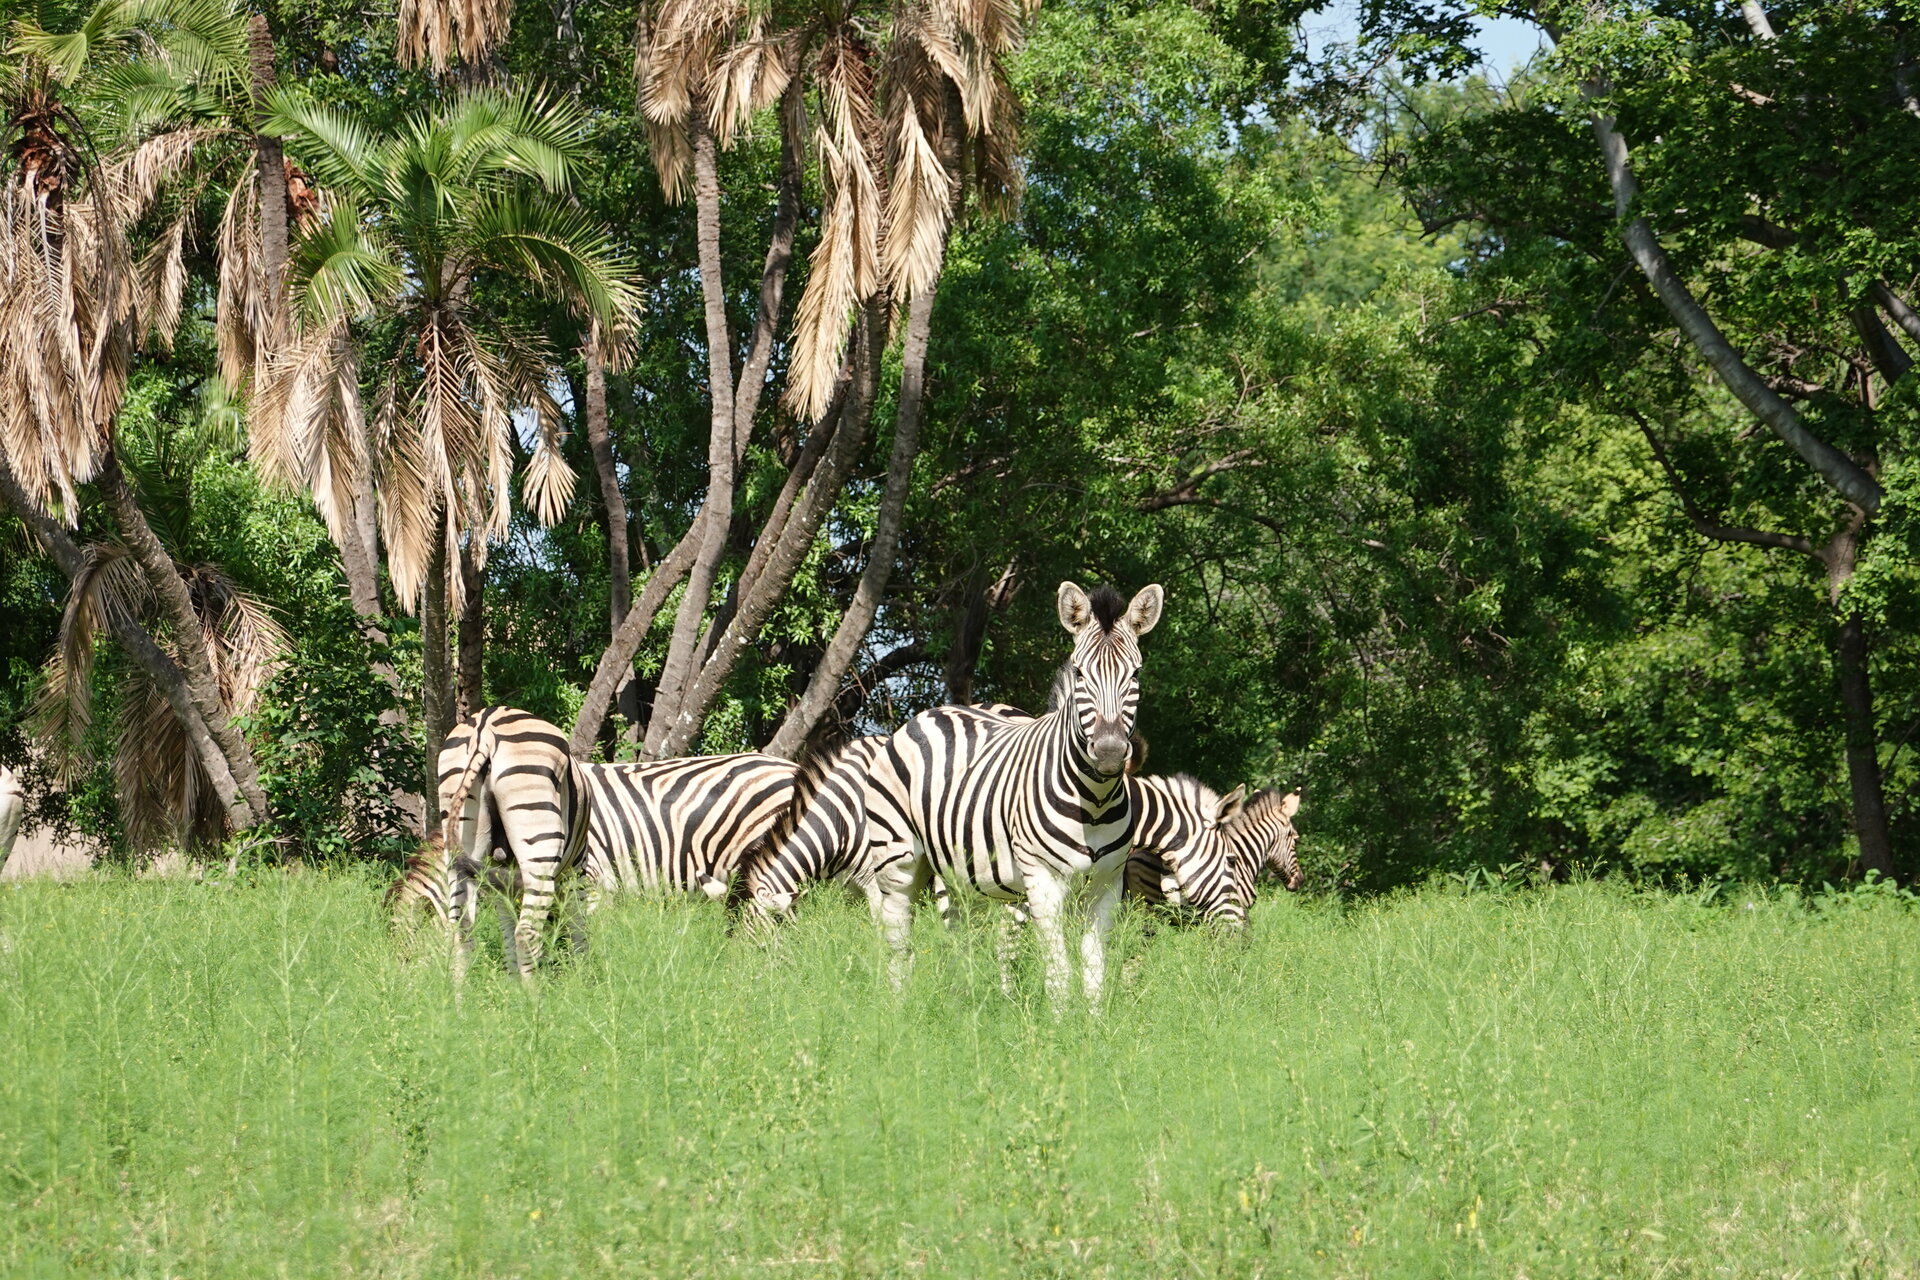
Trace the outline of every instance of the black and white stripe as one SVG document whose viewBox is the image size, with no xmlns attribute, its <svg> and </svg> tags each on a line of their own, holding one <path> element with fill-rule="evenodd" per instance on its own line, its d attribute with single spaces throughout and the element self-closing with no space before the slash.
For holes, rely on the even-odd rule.
<svg viewBox="0 0 1920 1280">
<path fill-rule="evenodd" d="M 1165 776 L 1127 778 L 1134 812 L 1133 846 L 1125 869 L 1125 895 L 1145 902 L 1190 910 L 1204 919 L 1237 928 L 1243 925 L 1252 896 L 1250 876 L 1243 891 L 1238 857 L 1226 831 L 1242 808 L 1244 786 L 1223 797 L 1187 774 Z"/>
<path fill-rule="evenodd" d="M 1045 954 L 1047 989 L 1056 1002 L 1064 999 L 1071 976 L 1061 919 L 1069 887 L 1085 879 L 1091 894 L 1089 927 L 1082 942 L 1083 984 L 1090 999 L 1097 998 L 1104 980 L 1104 941 L 1118 897 L 1132 830 L 1131 794 L 1123 782 L 1138 701 L 1139 637 L 1151 630 L 1161 614 L 1162 589 L 1150 585 L 1129 602 L 1105 589 L 1090 597 L 1069 581 L 1058 589 L 1058 614 L 1075 647 L 1062 673 L 1055 709 L 1031 721 L 1015 722 L 975 708 L 942 707 L 917 715 L 893 735 L 877 771 L 892 774 L 875 796 L 898 795 L 915 856 L 912 874 L 885 888 L 882 917 L 897 951 L 903 948 L 912 895 L 936 872 L 946 884 L 1005 901 L 1026 900 Z"/>
<path fill-rule="evenodd" d="M 760 844 L 789 807 L 799 766 L 790 761 L 758 752 L 632 764 L 580 765 L 592 815 L 583 869 L 590 885 L 590 906 L 603 891 L 691 892 L 697 889 L 716 899 L 724 896 L 744 853 Z"/>
<path fill-rule="evenodd" d="M 426 901 L 454 930 L 454 974 L 463 976 L 471 955 L 473 923 L 484 878 L 520 898 L 511 959 L 523 978 L 531 975 L 542 953 L 544 927 L 562 883 L 577 870 L 587 841 L 588 809 L 578 767 L 568 754 L 566 736 L 555 726 L 515 707 L 488 707 L 457 726 L 448 737 L 437 762 L 441 822 L 423 857 L 415 860 L 394 891 L 397 906 L 414 897 Z"/>
<path fill-rule="evenodd" d="M 1280 880 L 1289 891 L 1298 891 L 1305 879 L 1297 859 L 1298 833 L 1292 822 L 1302 800 L 1299 791 L 1284 794 L 1269 788 L 1251 795 L 1222 830 L 1234 854 L 1232 865 L 1236 881 L 1235 895 L 1249 905 L 1254 898 L 1256 878 L 1264 874 Z"/>
</svg>

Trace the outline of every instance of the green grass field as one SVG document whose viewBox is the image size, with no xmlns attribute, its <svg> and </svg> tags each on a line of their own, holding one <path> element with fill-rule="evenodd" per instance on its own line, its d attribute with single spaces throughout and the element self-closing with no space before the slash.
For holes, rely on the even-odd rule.
<svg viewBox="0 0 1920 1280">
<path fill-rule="evenodd" d="M 479 967 L 457 1005 L 438 959 L 407 959 L 387 933 L 372 879 L 309 873 L 239 886 L 113 879 L 0 887 L 0 1275 L 177 1276 L 819 1276 L 864 1275 L 1896 1276 L 1920 1274 L 1920 915 L 1899 904 L 1818 912 L 1780 900 L 1694 902 L 1584 885 L 1499 897 L 1426 892 L 1348 909 L 1290 898 L 1262 902 L 1244 942 L 1123 924 L 1115 940 L 1122 974 L 1103 1017 L 1049 1014 L 1030 961 L 1018 999 L 1002 997 L 985 926 L 950 937 L 922 919 L 915 972 L 900 996 L 889 990 L 863 908 L 821 897 L 771 949 L 728 938 L 710 903 L 616 903 L 594 926 L 591 951 L 545 973 L 533 992 Z"/>
</svg>

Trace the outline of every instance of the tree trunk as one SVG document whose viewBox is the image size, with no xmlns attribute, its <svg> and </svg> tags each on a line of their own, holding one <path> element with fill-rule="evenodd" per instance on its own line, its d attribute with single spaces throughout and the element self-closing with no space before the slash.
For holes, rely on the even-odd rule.
<svg viewBox="0 0 1920 1280">
<path fill-rule="evenodd" d="M 193 704 L 227 764 L 236 787 L 249 812 L 249 826 L 265 822 L 271 814 L 249 746 L 233 725 L 204 643 L 202 623 L 175 562 L 154 533 L 125 478 L 114 452 L 109 448 L 96 479 L 112 504 L 120 531 L 148 579 L 176 637 L 179 665 Z"/>
<path fill-rule="evenodd" d="M 631 580 L 627 506 L 620 488 L 609 429 L 603 337 L 598 320 L 591 325 L 584 353 L 586 370 L 585 411 L 587 434 L 600 485 L 607 526 L 610 575 L 610 633 L 618 628 L 630 610 Z"/>
<path fill-rule="evenodd" d="M 987 589 L 977 585 L 978 569 L 968 580 L 964 602 L 955 612 L 954 638 L 943 666 L 947 702 L 954 704 L 967 704 L 973 702 L 973 687 L 979 655 L 983 646 L 988 616 Z"/>
<path fill-rule="evenodd" d="M 607 398 L 604 335 L 597 319 L 591 324 L 584 350 L 586 377 L 584 400 L 587 435 L 600 485 L 609 551 L 610 593 L 610 640 L 629 613 L 631 602 L 631 576 L 628 511 L 620 486 L 610 434 Z M 640 691 L 630 677 L 622 683 L 618 691 L 620 712 L 631 727 L 638 721 Z"/>
<path fill-rule="evenodd" d="M 631 681 L 633 657 L 669 594 L 685 579 L 692 565 L 701 529 L 697 522 L 656 567 L 620 628 L 615 632 L 584 695 L 582 706 L 569 737 L 569 751 L 575 758 L 584 759 L 589 755 L 618 688 Z"/>
<path fill-rule="evenodd" d="M 786 716 L 768 748 L 769 753 L 793 758 L 806 743 L 822 716 L 837 702 L 842 680 L 866 640 L 893 569 L 922 418 L 925 365 L 936 289 L 930 285 L 911 299 L 903 345 L 902 370 L 894 438 L 886 484 L 868 561 L 853 597 L 803 695 Z"/>
<path fill-rule="evenodd" d="M 1868 665 L 1869 647 L 1861 614 L 1857 610 L 1845 613 L 1836 636 L 1836 668 L 1846 722 L 1846 754 L 1853 814 L 1862 870 L 1875 872 L 1889 879 L 1895 878 L 1889 824 L 1878 757 L 1878 737 Z"/>
<path fill-rule="evenodd" d="M 237 831 L 254 824 L 253 810 L 235 780 L 229 761 L 214 738 L 193 699 L 186 674 L 137 621 L 117 609 L 107 617 L 110 630 L 126 652 L 154 681 L 187 735 L 196 756 L 227 813 L 230 828 Z M 38 508 L 20 487 L 0 451 L 0 499 L 20 516 L 70 582 L 84 570 L 85 554 L 54 518 Z"/>
<path fill-rule="evenodd" d="M 1794 409 L 1761 380 L 1732 346 L 1672 267 L 1646 217 L 1637 215 L 1640 193 L 1624 137 L 1619 133 L 1613 116 L 1595 110 L 1590 117 L 1591 128 L 1600 147 L 1624 241 L 1632 257 L 1682 331 L 1732 393 L 1827 482 L 1840 496 L 1870 514 L 1877 510 L 1883 494 L 1880 484 L 1852 459 L 1808 430 Z M 1609 88 L 1601 81 L 1591 79 L 1582 85 L 1582 93 L 1588 100 L 1605 99 Z M 1548 34 L 1558 42 L 1560 30 L 1548 25 Z"/>
<path fill-rule="evenodd" d="M 262 313 L 266 321 L 263 331 L 255 335 L 256 368 L 278 350 L 285 328 L 285 284 L 289 252 L 289 201 L 283 148 L 280 139 L 257 132 L 255 142 L 262 253 Z M 249 47 L 255 115 L 264 115 L 265 99 L 275 86 L 276 74 L 273 38 L 265 17 L 256 13 L 249 21 Z"/>
<path fill-rule="evenodd" d="M 430 816 L 434 807 L 431 798 L 438 795 L 437 763 L 439 751 L 454 723 L 454 701 L 448 641 L 448 562 L 444 535 L 436 519 L 435 549 L 422 588 L 420 613 L 422 637 L 422 712 L 426 754 L 423 793 Z"/>
<path fill-rule="evenodd" d="M 885 343 L 885 306 L 872 299 L 863 308 L 851 343 L 857 352 L 852 383 L 839 424 L 795 510 L 785 520 L 774 550 L 765 557 L 764 567 L 739 598 L 739 606 L 725 632 L 712 647 L 712 656 L 694 673 L 670 718 L 664 718 L 658 700 L 649 728 L 650 756 L 660 758 L 681 754 L 691 745 L 723 684 L 790 583 L 859 454 L 869 427 Z"/>
<path fill-rule="evenodd" d="M 477 530 L 462 548 L 459 559 L 462 589 L 458 637 L 456 718 L 463 719 L 484 707 L 484 568 L 479 564 L 473 539 L 482 536 Z"/>
<path fill-rule="evenodd" d="M 710 421 L 707 492 L 697 522 L 697 549 L 664 663 L 646 733 L 644 755 L 658 756 L 671 728 L 686 720 L 681 704 L 691 678 L 718 564 L 727 544 L 732 519 L 734 476 L 734 406 L 730 339 L 721 266 L 719 192 L 715 141 L 707 124 L 704 104 L 696 102 L 690 116 L 699 263 L 708 346 Z"/>
</svg>

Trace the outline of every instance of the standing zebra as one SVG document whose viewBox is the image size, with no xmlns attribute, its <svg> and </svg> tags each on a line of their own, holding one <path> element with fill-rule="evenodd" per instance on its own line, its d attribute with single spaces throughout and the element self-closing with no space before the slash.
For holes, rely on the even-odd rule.
<svg viewBox="0 0 1920 1280">
<path fill-rule="evenodd" d="M 584 871 L 588 881 L 588 910 L 593 910 L 602 892 L 624 890 L 702 891 L 715 900 L 725 895 L 743 854 L 763 841 L 790 806 L 799 765 L 759 752 L 632 764 L 580 765 L 591 815 Z"/>
<path fill-rule="evenodd" d="M 892 775 L 873 795 L 905 798 L 900 812 L 916 855 L 910 872 L 884 887 L 881 911 L 897 956 L 903 955 L 912 894 L 935 872 L 951 887 L 963 886 L 999 900 L 1027 899 L 1045 955 L 1047 988 L 1056 1005 L 1064 1000 L 1072 976 L 1061 921 L 1068 890 L 1079 879 L 1089 881 L 1092 914 L 1081 945 L 1083 986 L 1090 1000 L 1097 1000 L 1104 980 L 1104 941 L 1118 897 L 1132 830 L 1131 794 L 1122 781 L 1138 703 L 1139 641 L 1159 620 L 1164 592 L 1150 585 L 1128 602 L 1107 588 L 1089 595 L 1068 581 L 1058 590 L 1057 616 L 1075 641 L 1055 709 L 1031 721 L 1013 722 L 973 708 L 941 707 L 915 716 L 893 735 L 876 772 Z"/>
<path fill-rule="evenodd" d="M 439 756 L 440 826 L 388 895 L 397 914 L 410 903 L 421 900 L 453 931 L 455 979 L 463 978 L 471 958 L 473 926 L 483 874 L 497 887 L 520 895 L 520 906 L 513 938 L 513 961 L 521 977 L 530 977 L 541 955 L 543 929 L 561 883 L 577 868 L 587 840 L 588 809 L 578 769 L 568 753 L 566 736 L 555 726 L 516 708 L 488 707 L 454 728 Z"/>
<path fill-rule="evenodd" d="M 24 813 L 24 794 L 12 770 L 0 764 L 0 868 L 4 867 L 22 825 Z"/>
</svg>

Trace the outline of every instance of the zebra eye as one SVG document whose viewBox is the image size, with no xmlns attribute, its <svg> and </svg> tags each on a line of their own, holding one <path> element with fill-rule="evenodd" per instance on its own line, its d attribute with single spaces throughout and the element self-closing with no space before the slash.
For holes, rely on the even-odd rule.
<svg viewBox="0 0 1920 1280">
<path fill-rule="evenodd" d="M 1071 670 L 1076 681 L 1084 680 L 1084 673 L 1081 667 L 1077 664 L 1073 664 Z"/>
</svg>

